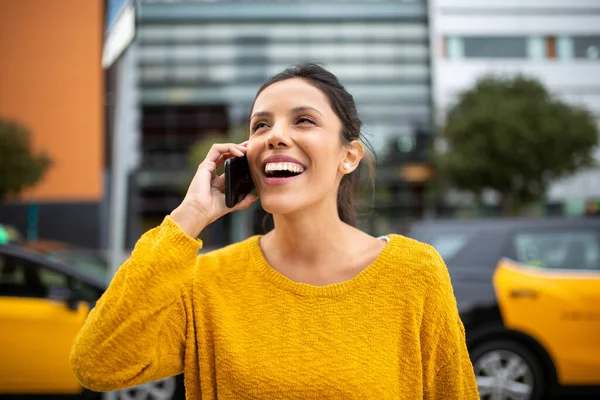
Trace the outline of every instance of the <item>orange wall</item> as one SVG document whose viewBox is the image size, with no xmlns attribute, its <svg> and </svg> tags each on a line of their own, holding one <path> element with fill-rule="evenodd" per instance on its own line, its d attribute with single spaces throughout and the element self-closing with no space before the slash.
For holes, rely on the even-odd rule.
<svg viewBox="0 0 600 400">
<path fill-rule="evenodd" d="M 54 164 L 39 184 L 21 195 L 22 200 L 53 201 L 99 201 L 103 195 L 104 132 L 103 107 L 103 72 L 101 68 L 101 52 L 103 36 L 103 8 L 101 0 L 0 0 L 0 117 L 17 119 L 30 129 L 35 150 L 45 150 L 53 160 Z"/>
</svg>

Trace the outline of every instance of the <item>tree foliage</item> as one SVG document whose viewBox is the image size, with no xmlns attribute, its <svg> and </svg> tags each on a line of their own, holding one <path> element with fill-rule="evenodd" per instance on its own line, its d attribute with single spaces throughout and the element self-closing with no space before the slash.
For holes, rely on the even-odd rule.
<svg viewBox="0 0 600 400">
<path fill-rule="evenodd" d="M 188 158 L 190 169 L 190 176 L 188 181 L 186 181 L 186 185 L 181 186 L 182 193 L 186 193 L 188 184 L 199 165 L 205 158 L 212 145 L 216 143 L 240 143 L 248 140 L 249 135 L 247 126 L 240 126 L 230 130 L 227 132 L 216 132 L 205 135 L 194 144 L 190 149 Z M 217 172 L 217 174 L 223 174 L 223 166 Z"/>
<path fill-rule="evenodd" d="M 216 143 L 240 143 L 248 140 L 249 135 L 247 126 L 237 127 L 227 132 L 216 132 L 205 136 L 196 142 L 192 147 L 190 151 L 190 158 L 189 156 L 190 165 L 194 171 L 205 158 L 212 145 Z"/>
<path fill-rule="evenodd" d="M 567 104 L 553 97 L 539 81 L 522 76 L 510 77 L 486 76 L 478 81 L 473 88 L 460 94 L 457 103 L 449 110 L 443 135 L 448 149 L 436 154 L 436 163 L 440 174 L 455 188 L 472 192 L 479 196 L 486 188 L 496 191 L 500 196 L 500 202 L 503 214 L 514 214 L 521 206 L 543 199 L 550 183 L 554 180 L 571 174 L 580 169 L 593 164 L 593 149 L 598 143 L 598 131 L 592 113 L 581 107 Z"/>
<path fill-rule="evenodd" d="M 35 185 L 44 175 L 52 164 L 52 161 L 46 153 L 34 154 L 30 139 L 30 132 L 22 125 L 14 121 L 9 121 L 0 119 L 0 200 L 4 199 L 11 194 L 16 194 L 20 192 L 24 189 Z"/>
</svg>

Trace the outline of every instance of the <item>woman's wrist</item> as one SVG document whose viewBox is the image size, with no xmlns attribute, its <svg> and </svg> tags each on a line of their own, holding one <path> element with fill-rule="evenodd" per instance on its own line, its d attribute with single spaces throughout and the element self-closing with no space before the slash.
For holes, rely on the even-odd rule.
<svg viewBox="0 0 600 400">
<path fill-rule="evenodd" d="M 170 213 L 171 219 L 189 236 L 193 238 L 197 238 L 203 229 L 208 225 L 208 221 L 206 221 L 206 217 L 192 207 L 184 203 L 183 203 Z"/>
</svg>

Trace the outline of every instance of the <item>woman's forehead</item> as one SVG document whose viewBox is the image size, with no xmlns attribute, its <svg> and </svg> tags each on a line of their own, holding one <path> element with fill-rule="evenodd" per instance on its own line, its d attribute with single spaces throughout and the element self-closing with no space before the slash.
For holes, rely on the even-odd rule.
<svg viewBox="0 0 600 400">
<path fill-rule="evenodd" d="M 252 113 L 268 112 L 272 112 L 278 109 L 292 109 L 304 107 L 312 107 L 323 113 L 332 112 L 327 97 L 320 89 L 300 78 L 292 78 L 272 84 L 261 92 L 256 99 Z"/>
</svg>

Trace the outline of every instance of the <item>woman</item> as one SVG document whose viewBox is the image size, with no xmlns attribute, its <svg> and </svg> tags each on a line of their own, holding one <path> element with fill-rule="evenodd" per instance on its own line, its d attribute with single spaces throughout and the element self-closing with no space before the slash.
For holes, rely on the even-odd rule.
<svg viewBox="0 0 600 400">
<path fill-rule="evenodd" d="M 158 227 L 141 236 L 130 259 L 122 265 L 109 287 L 90 314 L 75 341 L 71 356 L 72 368 L 83 385 L 97 391 L 115 390 L 185 372 L 187 399 L 418 399 L 477 399 L 478 393 L 447 269 L 433 248 L 401 236 L 372 237 L 353 227 L 351 176 L 364 156 L 359 120 L 353 98 L 332 74 L 315 64 L 303 64 L 278 74 L 260 88 L 251 111 L 249 140 L 242 144 L 215 144 L 199 167 L 183 201 Z M 247 155 L 263 208 L 273 215 L 275 228 L 269 233 L 197 257 L 202 242 L 196 238 L 205 227 L 231 210 L 224 205 L 223 179 L 214 173 L 227 158 Z M 250 194 L 232 210 L 246 209 L 257 198 Z"/>
</svg>

